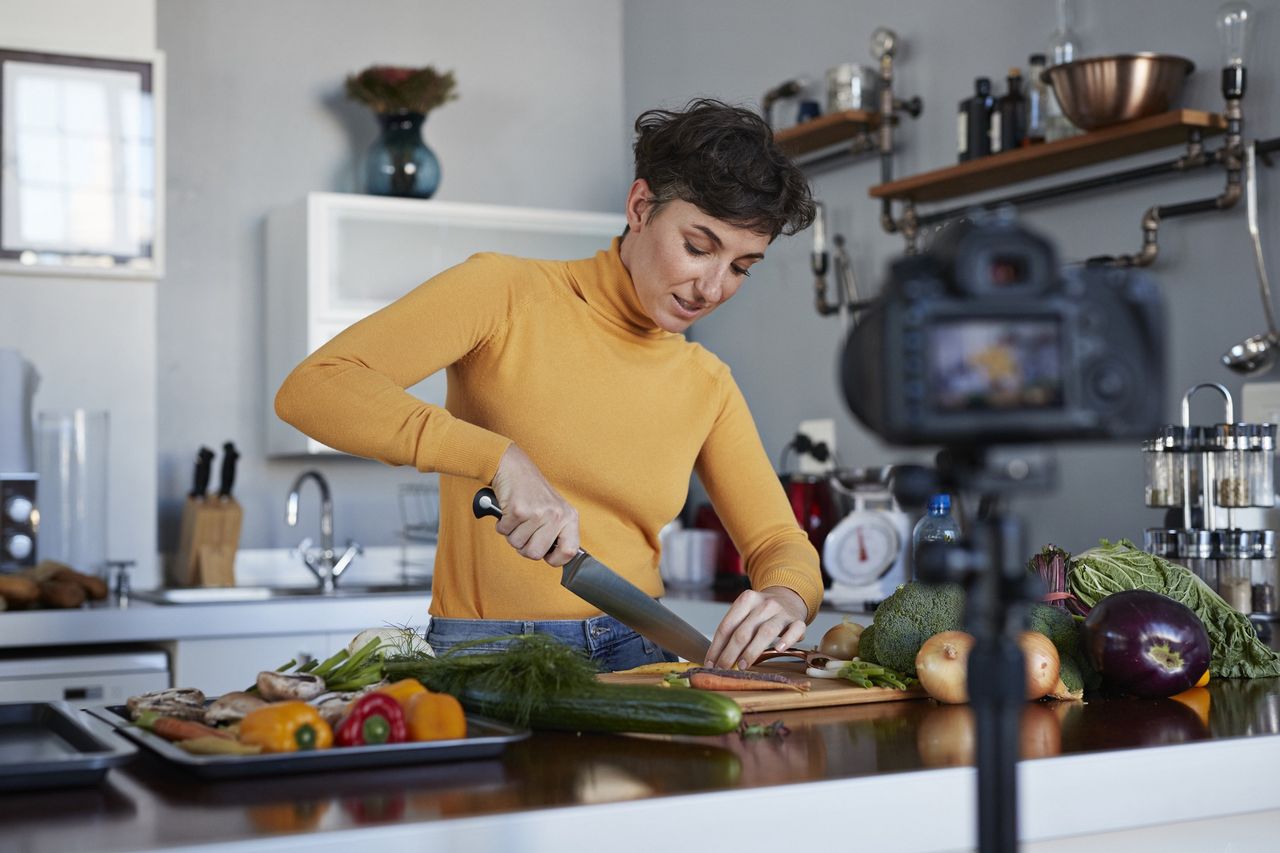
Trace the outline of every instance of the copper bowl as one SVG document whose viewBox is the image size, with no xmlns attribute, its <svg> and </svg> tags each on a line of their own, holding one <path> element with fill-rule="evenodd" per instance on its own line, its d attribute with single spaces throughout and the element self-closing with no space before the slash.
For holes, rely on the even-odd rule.
<svg viewBox="0 0 1280 853">
<path fill-rule="evenodd" d="M 1194 64 L 1186 58 L 1149 53 L 1086 58 L 1048 68 L 1041 75 L 1041 80 L 1053 88 L 1065 115 L 1082 130 L 1093 130 L 1165 112 L 1175 107 L 1187 78 L 1194 69 Z"/>
</svg>

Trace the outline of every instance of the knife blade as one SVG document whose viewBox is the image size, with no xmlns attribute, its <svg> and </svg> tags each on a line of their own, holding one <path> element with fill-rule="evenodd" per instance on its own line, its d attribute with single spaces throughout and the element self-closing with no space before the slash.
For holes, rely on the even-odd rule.
<svg viewBox="0 0 1280 853">
<path fill-rule="evenodd" d="M 208 487 L 210 478 L 212 461 L 214 457 L 214 452 L 208 448 L 202 446 L 198 453 L 195 467 L 193 487 L 189 497 L 204 501 Z"/>
<path fill-rule="evenodd" d="M 580 548 L 576 555 L 562 567 L 561 585 L 576 595 L 664 648 L 700 665 L 704 662 L 710 647 L 710 639 L 658 601 L 628 581 L 584 550 Z M 473 498 L 473 512 L 477 519 L 489 516 L 500 519 L 503 513 L 491 488 L 481 488 Z"/>
<path fill-rule="evenodd" d="M 220 471 L 220 482 L 218 495 L 220 500 L 229 500 L 234 482 L 237 462 L 240 455 L 232 442 L 228 441 L 223 446 L 223 458 Z"/>
</svg>

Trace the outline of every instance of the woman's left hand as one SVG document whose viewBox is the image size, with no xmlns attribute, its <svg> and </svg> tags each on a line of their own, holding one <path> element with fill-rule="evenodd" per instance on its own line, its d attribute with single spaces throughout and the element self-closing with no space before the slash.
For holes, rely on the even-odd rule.
<svg viewBox="0 0 1280 853">
<path fill-rule="evenodd" d="M 775 639 L 777 650 L 784 650 L 803 639 L 806 626 L 807 607 L 797 592 L 785 587 L 773 586 L 760 591 L 746 590 L 738 597 L 715 631 L 705 665 L 724 669 L 745 668 L 753 664 Z"/>
</svg>

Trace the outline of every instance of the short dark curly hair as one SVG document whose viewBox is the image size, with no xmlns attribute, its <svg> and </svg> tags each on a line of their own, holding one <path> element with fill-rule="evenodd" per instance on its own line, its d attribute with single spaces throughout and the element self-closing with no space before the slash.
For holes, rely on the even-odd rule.
<svg viewBox="0 0 1280 853">
<path fill-rule="evenodd" d="M 811 224 L 816 214 L 810 188 L 802 171 L 776 146 L 770 126 L 753 111 L 708 98 L 693 99 L 680 111 L 652 109 L 640 114 L 635 123 L 635 179 L 645 179 L 656 201 L 648 216 L 656 214 L 665 204 L 677 199 L 691 203 L 710 216 L 770 237 L 800 232 Z"/>
</svg>

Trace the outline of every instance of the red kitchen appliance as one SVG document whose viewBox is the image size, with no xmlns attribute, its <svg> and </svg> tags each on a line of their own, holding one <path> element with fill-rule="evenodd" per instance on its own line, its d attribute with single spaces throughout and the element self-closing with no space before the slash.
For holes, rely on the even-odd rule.
<svg viewBox="0 0 1280 853">
<path fill-rule="evenodd" d="M 784 474 L 782 480 L 795 517 L 809 537 L 811 543 L 821 556 L 828 535 L 839 520 L 841 515 L 832 487 L 827 476 L 816 475 Z M 824 586 L 830 587 L 831 578 L 824 564 L 822 571 Z"/>
</svg>

